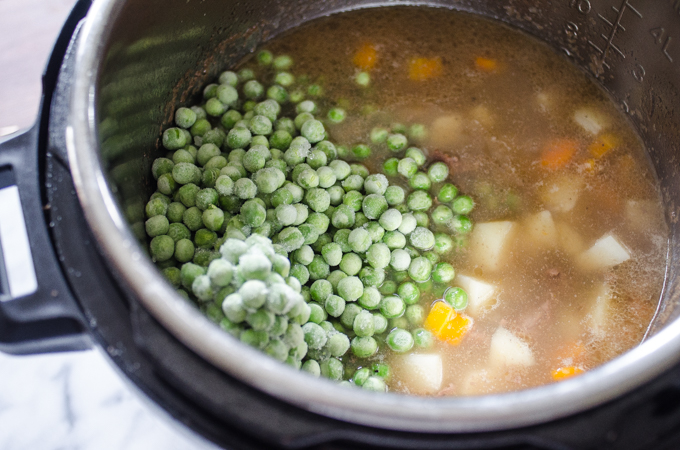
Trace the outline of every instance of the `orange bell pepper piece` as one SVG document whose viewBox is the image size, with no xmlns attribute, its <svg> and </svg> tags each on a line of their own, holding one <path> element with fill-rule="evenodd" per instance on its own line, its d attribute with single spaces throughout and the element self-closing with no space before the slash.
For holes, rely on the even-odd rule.
<svg viewBox="0 0 680 450">
<path fill-rule="evenodd" d="M 475 61 L 476 67 L 482 70 L 487 72 L 491 72 L 495 71 L 498 67 L 497 61 L 489 58 L 481 57 L 477 57 Z"/>
<path fill-rule="evenodd" d="M 561 367 L 552 371 L 551 373 L 552 377 L 555 381 L 559 381 L 568 378 L 584 373 L 584 370 L 578 367 L 572 366 L 566 367 Z"/>
<path fill-rule="evenodd" d="M 435 58 L 415 58 L 410 61 L 409 66 L 409 78 L 414 81 L 424 81 L 441 76 L 442 72 L 442 65 L 441 58 L 437 57 Z"/>
<path fill-rule="evenodd" d="M 374 45 L 369 43 L 366 43 L 355 53 L 353 61 L 355 66 L 364 71 L 369 71 L 374 68 L 377 61 L 377 51 Z"/>
<path fill-rule="evenodd" d="M 550 144 L 543 152 L 541 158 L 541 163 L 543 167 L 550 169 L 558 169 L 563 167 L 568 164 L 576 153 L 578 145 L 576 141 L 568 139 L 559 139 Z"/>
<path fill-rule="evenodd" d="M 443 301 L 439 301 L 433 305 L 424 323 L 424 328 L 431 332 L 438 339 L 454 345 L 459 344 L 467 332 L 471 329 L 473 322 L 470 317 L 456 312 L 453 308 Z"/>
</svg>

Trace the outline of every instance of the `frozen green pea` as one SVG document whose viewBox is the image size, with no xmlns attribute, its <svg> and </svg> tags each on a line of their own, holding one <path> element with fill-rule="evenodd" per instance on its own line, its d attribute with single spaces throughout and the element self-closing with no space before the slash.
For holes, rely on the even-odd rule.
<svg viewBox="0 0 680 450">
<path fill-rule="evenodd" d="M 330 121 L 337 124 L 342 122 L 344 121 L 346 117 L 346 113 L 344 109 L 337 107 L 330 109 L 327 116 Z"/>
<path fill-rule="evenodd" d="M 398 296 L 393 295 L 389 296 L 383 297 L 379 305 L 379 308 L 382 315 L 388 319 L 400 317 L 404 314 L 406 307 L 405 302 Z"/>
<path fill-rule="evenodd" d="M 333 161 L 328 165 L 334 172 L 337 180 L 341 181 L 346 179 L 351 173 L 350 165 L 344 161 L 338 159 Z M 363 179 L 362 182 L 363 184 Z"/>
<path fill-rule="evenodd" d="M 457 214 L 467 214 L 472 211 L 474 207 L 474 203 L 471 197 L 462 195 L 458 197 L 453 201 L 452 206 L 453 212 Z"/>
<path fill-rule="evenodd" d="M 402 220 L 402 214 L 398 210 L 394 209 L 389 209 L 380 216 L 379 220 L 379 224 L 387 231 L 393 231 L 398 229 L 401 224 Z"/>
<path fill-rule="evenodd" d="M 447 224 L 450 230 L 457 234 L 467 234 L 471 231 L 473 226 L 471 220 L 467 216 L 459 215 L 455 215 Z"/>
<path fill-rule="evenodd" d="M 391 232 L 386 232 L 383 238 L 383 242 L 392 250 L 397 249 L 404 248 L 406 244 L 406 238 L 403 234 L 398 231 L 389 231 Z"/>
<path fill-rule="evenodd" d="M 343 326 L 351 329 L 353 325 L 355 317 L 362 311 L 361 307 L 355 303 L 347 303 L 344 310 L 340 317 L 340 321 Z"/>
<path fill-rule="evenodd" d="M 453 242 L 451 238 L 447 235 L 443 233 L 435 233 L 435 245 L 433 251 L 440 255 L 444 255 L 450 252 L 453 248 Z"/>
<path fill-rule="evenodd" d="M 159 235 L 152 239 L 149 247 L 150 249 L 151 256 L 154 262 L 162 262 L 168 260 L 173 256 L 175 248 L 175 244 L 174 240 L 170 237 L 166 235 Z"/>
<path fill-rule="evenodd" d="M 249 129 L 253 135 L 267 136 L 271 134 L 273 129 L 273 125 L 270 119 L 264 116 L 260 115 L 256 115 L 250 119 L 249 124 Z"/>
<path fill-rule="evenodd" d="M 343 270 L 338 269 L 331 272 L 327 278 L 328 281 L 331 282 L 332 286 L 333 286 L 334 292 L 337 292 L 337 285 L 339 281 L 347 277 L 347 274 L 342 271 Z"/>
<path fill-rule="evenodd" d="M 466 291 L 461 288 L 457 287 L 449 287 L 444 294 L 444 300 L 457 311 L 462 311 L 467 307 L 468 301 L 468 296 Z"/>
<path fill-rule="evenodd" d="M 145 223 L 145 229 L 148 236 L 153 238 L 154 237 L 167 234 L 169 227 L 169 222 L 167 217 L 163 215 L 155 215 L 147 220 Z"/>
<path fill-rule="evenodd" d="M 455 275 L 455 271 L 452 265 L 448 263 L 444 262 L 440 262 L 435 265 L 432 274 L 432 278 L 434 282 L 439 283 L 447 283 L 453 280 Z"/>
<path fill-rule="evenodd" d="M 368 231 L 362 228 L 356 228 L 351 231 L 348 238 L 348 242 L 353 251 L 357 253 L 363 253 L 367 251 L 371 247 L 372 243 L 371 237 Z"/>
<path fill-rule="evenodd" d="M 434 224 L 441 226 L 446 224 L 453 218 L 454 214 L 448 206 L 444 205 L 438 205 L 431 214 L 431 217 Z"/>
<path fill-rule="evenodd" d="M 202 211 L 194 206 L 189 208 L 184 212 L 183 217 L 183 223 L 188 229 L 192 231 L 196 231 L 202 227 L 203 227 L 202 215 Z"/>
<path fill-rule="evenodd" d="M 418 172 L 409 178 L 409 186 L 413 189 L 425 190 L 426 191 L 430 189 L 431 185 L 431 181 L 429 177 L 423 172 Z"/>
<path fill-rule="evenodd" d="M 324 304 L 326 300 L 332 293 L 333 289 L 331 283 L 325 279 L 319 279 L 314 282 L 310 288 L 311 298 L 321 304 Z"/>
<path fill-rule="evenodd" d="M 425 165 L 427 158 L 423 152 L 423 151 L 416 147 L 411 147 L 406 150 L 405 157 L 413 159 L 415 163 L 419 166 Z"/>
<path fill-rule="evenodd" d="M 330 267 L 323 259 L 320 255 L 315 255 L 312 262 L 308 265 L 311 280 L 315 280 L 326 279 L 330 272 Z"/>
<path fill-rule="evenodd" d="M 388 208 L 387 202 L 383 196 L 375 194 L 368 194 L 364 199 L 362 205 L 362 211 L 366 216 L 368 218 L 373 220 L 379 218 Z"/>
<path fill-rule="evenodd" d="M 331 355 L 337 358 L 342 356 L 349 350 L 350 346 L 350 341 L 348 337 L 343 333 L 336 333 L 331 336 L 328 340 L 327 346 Z"/>
<path fill-rule="evenodd" d="M 343 255 L 342 250 L 339 244 L 331 242 L 323 246 L 321 252 L 324 259 L 330 266 L 336 266 L 340 264 Z"/>
<path fill-rule="evenodd" d="M 219 231 L 222 227 L 225 217 L 224 212 L 219 208 L 214 205 L 210 205 L 202 214 L 202 219 L 203 223 L 209 230 L 214 231 Z"/>
<path fill-rule="evenodd" d="M 177 163 L 173 168 L 172 174 L 173 178 L 177 183 L 182 185 L 190 183 L 196 184 L 201 182 L 201 173 L 199 168 L 195 165 L 191 163 Z"/>
<path fill-rule="evenodd" d="M 378 269 L 382 269 L 388 266 L 390 262 L 391 253 L 389 248 L 386 244 L 382 243 L 377 243 L 371 245 L 366 254 L 366 258 L 368 263 L 374 268 Z"/>
<path fill-rule="evenodd" d="M 175 244 L 174 258 L 181 263 L 186 263 L 192 260 L 194 256 L 195 252 L 195 248 L 194 243 L 190 240 L 186 238 L 182 239 L 179 239 Z"/>
<path fill-rule="evenodd" d="M 362 267 L 362 261 L 360 257 L 355 253 L 346 253 L 342 258 L 339 264 L 339 268 L 348 275 L 351 276 L 357 275 L 360 271 Z"/>
<path fill-rule="evenodd" d="M 310 167 L 315 170 L 321 168 L 327 164 L 327 159 L 326 154 L 322 151 L 318 149 L 314 148 L 309 153 L 306 160 Z M 328 168 L 331 172 L 332 174 L 332 169 Z M 336 182 L 334 178 L 333 183 Z"/>
<path fill-rule="evenodd" d="M 434 343 L 434 337 L 431 332 L 423 328 L 420 328 L 413 330 L 412 335 L 413 335 L 414 343 L 418 347 L 427 349 L 431 347 Z"/>
<path fill-rule="evenodd" d="M 389 186 L 386 190 L 384 195 L 388 205 L 392 206 L 399 205 L 403 203 L 405 199 L 405 193 L 402 187 L 396 186 Z"/>
<path fill-rule="evenodd" d="M 355 81 L 357 85 L 364 88 L 369 86 L 371 82 L 371 78 L 369 73 L 368 72 L 360 71 L 355 76 Z"/>
<path fill-rule="evenodd" d="M 222 115 L 220 122 L 225 129 L 228 130 L 233 129 L 234 125 L 243 119 L 241 113 L 235 110 L 229 110 Z"/>
<path fill-rule="evenodd" d="M 337 287 L 338 295 L 344 299 L 344 300 L 352 302 L 355 301 L 363 295 L 364 288 L 363 284 L 359 278 L 355 276 L 349 276 L 341 280 L 340 280 Z"/>
<path fill-rule="evenodd" d="M 191 108 L 181 107 L 176 110 L 175 115 L 175 124 L 180 127 L 185 129 L 190 128 L 194 124 L 197 119 L 197 115 Z"/>
<path fill-rule="evenodd" d="M 191 233 L 187 227 L 182 223 L 173 223 L 169 225 L 167 235 L 171 237 L 175 243 L 181 239 L 188 239 L 191 237 Z"/>
<path fill-rule="evenodd" d="M 319 187 L 326 189 L 333 187 L 337 180 L 335 174 L 331 168 L 327 166 L 323 167 L 317 168 L 317 172 L 319 183 Z M 331 203 L 333 203 L 333 199 L 331 197 Z M 331 195 L 330 191 L 328 195 Z"/>
<path fill-rule="evenodd" d="M 182 221 L 183 214 L 186 210 L 186 207 L 180 202 L 173 202 L 168 205 L 167 210 L 167 218 L 170 223 L 177 223 Z"/>
<path fill-rule="evenodd" d="M 205 109 L 208 115 L 215 117 L 220 116 L 224 114 L 229 107 L 226 105 L 217 98 L 213 96 L 213 98 L 208 99 L 205 105 Z"/>
<path fill-rule="evenodd" d="M 385 271 L 382 269 L 377 269 L 370 266 L 366 266 L 362 268 L 359 274 L 361 281 L 365 287 L 372 286 L 380 286 L 384 282 L 385 278 Z"/>
<path fill-rule="evenodd" d="M 250 144 L 252 137 L 250 130 L 246 128 L 235 127 L 231 129 L 227 135 L 227 144 L 230 148 L 235 149 L 243 148 Z"/>
<path fill-rule="evenodd" d="M 181 162 L 194 164 L 195 160 L 194 156 L 188 151 L 184 149 L 179 149 L 173 153 L 172 158 L 173 166 L 174 168 L 174 164 L 183 163 Z"/>
<path fill-rule="evenodd" d="M 331 220 L 333 226 L 339 229 L 347 229 L 353 226 L 355 221 L 356 215 L 354 210 L 348 205 L 343 204 L 338 206 L 333 213 Z M 330 205 L 330 198 L 329 203 Z"/>
<path fill-rule="evenodd" d="M 293 227 L 289 227 L 283 229 L 278 236 L 278 243 L 282 245 L 283 249 L 288 252 L 292 252 L 292 251 L 297 249 L 304 245 L 304 237 L 298 228 Z"/>
<path fill-rule="evenodd" d="M 391 295 L 396 293 L 397 289 L 397 283 L 391 280 L 387 280 L 380 286 L 379 290 L 382 295 Z"/>
<path fill-rule="evenodd" d="M 373 317 L 371 313 L 365 310 L 363 310 L 355 317 L 352 329 L 356 335 L 361 337 L 372 336 L 374 333 L 374 322 Z"/>
<path fill-rule="evenodd" d="M 290 276 L 297 278 L 301 284 L 306 284 L 309 279 L 309 271 L 305 265 L 299 264 L 294 264 L 290 270 Z"/>
<path fill-rule="evenodd" d="M 354 146 L 353 146 L 351 150 L 351 154 L 357 159 L 362 160 L 368 158 L 371 154 L 371 148 L 367 145 L 363 144 L 359 144 Z"/>
<path fill-rule="evenodd" d="M 329 315 L 336 318 L 341 316 L 345 309 L 346 303 L 344 299 L 339 296 L 331 294 L 326 299 L 324 305 L 326 310 Z"/>
<path fill-rule="evenodd" d="M 164 131 L 162 137 L 162 143 L 165 148 L 169 150 L 177 150 L 187 145 L 186 135 L 181 128 L 169 128 Z"/>
<path fill-rule="evenodd" d="M 257 193 L 257 187 L 255 183 L 248 178 L 241 178 L 234 183 L 234 194 L 239 198 L 243 200 L 251 199 L 255 197 Z"/>
<path fill-rule="evenodd" d="M 306 221 L 308 219 L 309 215 L 308 207 L 306 205 L 299 203 L 295 203 L 293 206 L 295 207 L 297 215 L 295 222 L 292 224 L 296 226 L 300 225 Z"/>
<path fill-rule="evenodd" d="M 391 176 L 396 176 L 398 173 L 398 166 L 399 160 L 396 158 L 388 158 L 383 164 L 383 171 L 386 175 Z"/>
<path fill-rule="evenodd" d="M 433 233 L 428 229 L 424 227 L 417 227 L 409 236 L 410 243 L 418 250 L 429 250 L 434 246 L 435 242 L 435 238 Z"/>
<path fill-rule="evenodd" d="M 448 167 L 445 163 L 441 162 L 437 162 L 432 164 L 428 170 L 428 175 L 430 179 L 433 183 L 438 183 L 444 181 L 449 176 L 449 171 Z"/>
<path fill-rule="evenodd" d="M 404 353 L 408 351 L 413 347 L 414 343 L 413 337 L 410 332 L 403 329 L 397 328 L 389 333 L 386 339 L 387 345 L 394 351 L 398 353 Z"/>
<path fill-rule="evenodd" d="M 373 286 L 363 288 L 364 292 L 357 302 L 360 306 L 368 310 L 376 309 L 379 305 L 382 298 L 382 296 L 377 288 Z"/>
<path fill-rule="evenodd" d="M 305 121 L 300 129 L 301 135 L 307 139 L 311 143 L 315 143 L 319 142 L 323 140 L 325 136 L 325 129 L 323 125 L 320 121 L 313 119 Z"/>
<path fill-rule="evenodd" d="M 398 133 L 389 135 L 386 139 L 386 142 L 389 149 L 394 152 L 398 152 L 406 148 L 408 141 L 405 135 Z"/>
<path fill-rule="evenodd" d="M 385 128 L 381 127 L 375 127 L 371 130 L 370 134 L 370 138 L 372 142 L 377 144 L 380 143 L 385 142 L 389 134 L 389 130 Z"/>
<path fill-rule="evenodd" d="M 301 370 L 315 377 L 320 377 L 321 373 L 320 365 L 319 364 L 316 360 L 310 359 L 302 363 Z"/>
<path fill-rule="evenodd" d="M 432 205 L 432 200 L 430 196 L 427 191 L 421 190 L 416 190 L 410 194 L 407 199 L 407 206 L 413 211 L 425 211 L 429 210 Z"/>
<path fill-rule="evenodd" d="M 409 267 L 408 271 L 409 275 L 414 281 L 419 282 L 424 282 L 429 280 L 432 270 L 432 266 L 431 262 L 427 259 L 423 257 L 418 257 L 413 259 Z"/>
<path fill-rule="evenodd" d="M 272 85 L 267 89 L 266 94 L 268 98 L 273 100 L 280 104 L 288 103 L 289 96 L 287 90 L 283 86 L 279 85 Z"/>
<path fill-rule="evenodd" d="M 384 195 L 389 185 L 387 178 L 381 174 L 371 174 L 365 178 L 363 186 L 364 190 L 367 194 L 371 194 Z"/>
<path fill-rule="evenodd" d="M 402 221 L 399 227 L 398 226 L 398 231 L 405 235 L 408 235 L 414 231 L 418 225 L 415 217 L 412 213 L 402 214 Z"/>
<path fill-rule="evenodd" d="M 370 235 L 373 243 L 381 242 L 385 234 L 385 230 L 379 223 L 375 221 L 367 222 L 366 229 Z"/>
<path fill-rule="evenodd" d="M 312 322 L 308 322 L 301 327 L 304 333 L 304 339 L 310 349 L 320 349 L 326 344 L 327 340 L 326 332 L 317 324 Z"/>
<path fill-rule="evenodd" d="M 411 305 L 407 306 L 404 316 L 408 321 L 411 326 L 421 326 L 425 318 L 425 311 L 423 306 L 417 304 L 415 305 Z"/>
<path fill-rule="evenodd" d="M 397 271 L 404 271 L 408 270 L 411 262 L 411 258 L 410 254 L 406 251 L 402 249 L 396 249 L 391 252 L 390 266 Z"/>
<path fill-rule="evenodd" d="M 279 150 L 284 151 L 288 149 L 293 139 L 293 138 L 290 132 L 286 130 L 277 130 L 270 136 L 269 143 L 271 147 Z"/>
<path fill-rule="evenodd" d="M 415 161 L 411 158 L 405 157 L 398 162 L 397 169 L 398 173 L 407 179 L 411 179 L 417 172 L 417 165 Z"/>
<path fill-rule="evenodd" d="M 354 355 L 360 358 L 367 358 L 375 354 L 378 349 L 378 345 L 376 341 L 373 337 L 369 336 L 363 337 L 357 336 L 352 339 L 351 344 L 351 348 Z"/>
</svg>

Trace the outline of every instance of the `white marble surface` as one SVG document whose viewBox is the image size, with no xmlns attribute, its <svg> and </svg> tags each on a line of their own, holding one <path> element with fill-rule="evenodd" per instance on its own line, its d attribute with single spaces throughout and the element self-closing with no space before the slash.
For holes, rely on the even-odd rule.
<svg viewBox="0 0 680 450">
<path fill-rule="evenodd" d="M 7 450 L 212 450 L 217 448 L 193 433 L 141 398 L 139 393 L 130 387 L 98 350 L 30 356 L 12 356 L 0 353 L 0 449 Z"/>
</svg>

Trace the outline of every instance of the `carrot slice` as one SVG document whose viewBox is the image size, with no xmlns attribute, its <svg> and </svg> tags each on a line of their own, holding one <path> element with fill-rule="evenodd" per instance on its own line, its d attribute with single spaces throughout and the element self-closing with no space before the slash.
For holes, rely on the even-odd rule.
<svg viewBox="0 0 680 450">
<path fill-rule="evenodd" d="M 442 72 L 442 65 L 441 58 L 437 57 L 435 58 L 415 58 L 410 61 L 409 66 L 409 78 L 414 81 L 424 81 L 441 76 Z"/>
<path fill-rule="evenodd" d="M 612 134 L 607 133 L 599 136 L 590 144 L 588 148 L 592 156 L 596 158 L 600 158 L 604 156 L 613 149 L 618 146 L 619 143 L 617 137 Z"/>
<path fill-rule="evenodd" d="M 365 43 L 358 50 L 355 54 L 353 61 L 354 65 L 360 69 L 365 71 L 369 71 L 374 68 L 377 61 L 377 51 L 374 45 L 370 43 Z"/>
<path fill-rule="evenodd" d="M 552 377 L 555 381 L 559 381 L 568 378 L 584 373 L 584 370 L 578 367 L 572 366 L 566 367 L 561 367 L 552 371 L 551 373 Z"/>
<path fill-rule="evenodd" d="M 453 345 L 459 344 L 465 335 L 472 327 L 472 319 L 465 315 L 457 313 L 453 308 L 443 301 L 439 301 L 434 304 L 424 323 L 424 328 L 433 333 L 434 336 L 441 340 Z"/>
<path fill-rule="evenodd" d="M 498 66 L 497 61 L 489 58 L 481 57 L 477 57 L 475 61 L 476 66 L 480 69 L 487 72 L 492 72 L 496 70 Z"/>
<path fill-rule="evenodd" d="M 550 144 L 543 152 L 541 158 L 541 165 L 549 169 L 556 169 L 561 168 L 568 164 L 577 151 L 577 142 L 569 139 L 559 139 Z"/>
</svg>

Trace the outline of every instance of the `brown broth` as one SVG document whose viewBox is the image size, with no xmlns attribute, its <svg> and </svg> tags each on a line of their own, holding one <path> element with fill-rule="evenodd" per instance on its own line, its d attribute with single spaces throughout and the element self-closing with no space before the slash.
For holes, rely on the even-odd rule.
<svg viewBox="0 0 680 450">
<path fill-rule="evenodd" d="M 375 126 L 388 126 L 393 122 L 426 124 L 430 135 L 418 145 L 431 156 L 449 163 L 452 181 L 478 203 L 471 216 L 475 224 L 504 220 L 515 224 L 495 271 L 478 261 L 470 248 L 449 258 L 458 272 L 496 286 L 496 293 L 488 309 L 473 315 L 474 326 L 458 346 L 437 341 L 433 350 L 414 349 L 412 353 L 440 353 L 443 360 L 443 380 L 439 392 L 420 392 L 408 376 L 403 356 L 387 352 L 374 358 L 389 361 L 394 373 L 388 384 L 391 391 L 449 395 L 469 395 L 518 390 L 553 382 L 551 372 L 560 367 L 576 366 L 588 371 L 640 343 L 655 312 L 662 287 L 668 231 L 664 221 L 657 183 L 639 137 L 607 95 L 565 58 L 542 43 L 504 25 L 467 14 L 432 9 L 399 7 L 356 11 L 317 20 L 275 40 L 266 47 L 275 54 L 289 54 L 295 61 L 294 71 L 323 86 L 325 100 L 319 100 L 322 112 L 339 103 L 349 112 L 345 123 L 327 126 L 332 141 L 341 144 L 370 143 L 369 132 Z M 530 347 L 534 362 L 531 366 L 489 363 L 491 337 L 501 326 Z M 630 252 L 630 259 L 609 269 L 585 270 L 578 257 L 605 234 L 611 234 Z M 358 70 L 352 63 L 355 51 L 367 42 L 378 50 L 369 88 L 358 87 L 352 79 Z M 578 150 L 564 167 L 552 170 L 541 165 L 542 152 L 558 139 L 571 139 Z M 529 215 L 548 210 L 558 233 L 542 245 L 533 243 L 525 224 Z M 426 81 L 409 80 L 409 62 L 414 58 L 440 58 L 442 75 Z M 574 112 L 584 107 L 597 112 L 605 127 L 595 136 L 574 121 Z M 550 200 L 550 192 L 555 183 L 576 188 L 579 194 L 572 209 Z M 364 162 L 372 172 L 379 172 L 384 161 L 392 156 L 384 146 L 374 146 L 371 158 Z M 588 148 L 602 135 L 612 136 L 617 144 L 602 157 L 595 157 Z M 496 61 L 496 69 L 488 72 L 475 66 L 478 56 Z M 428 309 L 437 296 L 429 295 L 420 301 Z M 448 116 L 447 125 L 437 132 L 436 120 Z M 604 307 L 596 309 L 597 294 L 604 292 Z M 353 363 L 351 356 L 344 359 L 348 369 Z M 396 177 L 389 182 L 406 185 Z M 580 349 L 571 355 L 567 347 Z"/>
</svg>

